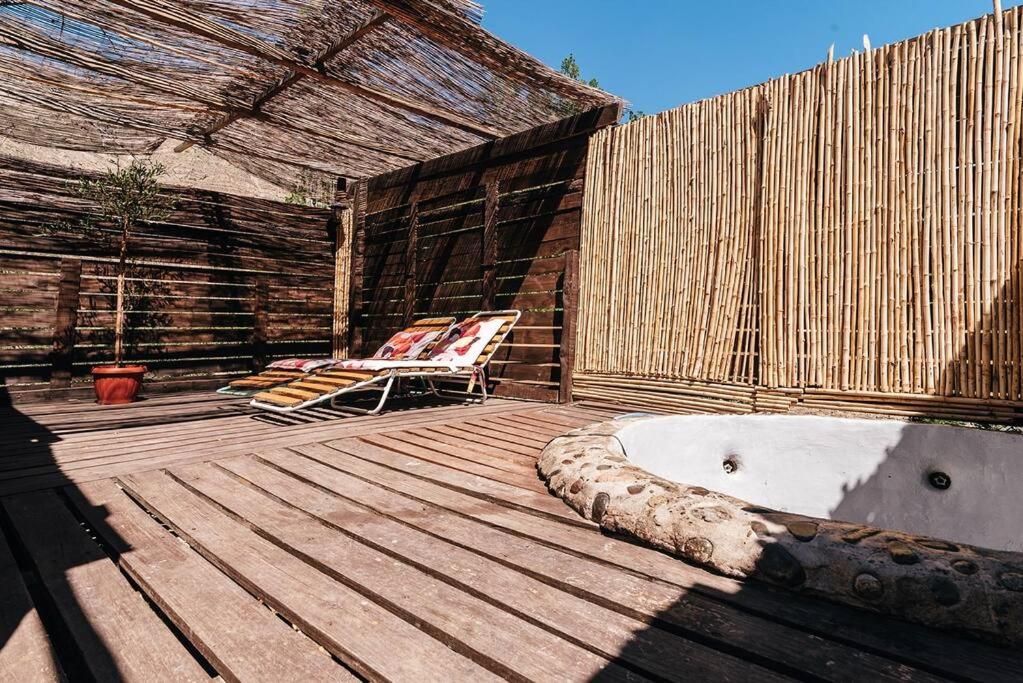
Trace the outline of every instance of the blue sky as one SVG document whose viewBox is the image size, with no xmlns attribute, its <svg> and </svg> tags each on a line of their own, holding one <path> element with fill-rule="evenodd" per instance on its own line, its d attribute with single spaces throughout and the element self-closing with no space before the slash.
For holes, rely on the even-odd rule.
<svg viewBox="0 0 1023 683">
<path fill-rule="evenodd" d="M 705 2 L 675 0 L 482 0 L 485 10 L 483 25 L 492 32 L 556 68 L 567 53 L 574 53 L 585 78 L 596 77 L 604 89 L 627 99 L 633 107 L 649 114 L 808 68 L 826 59 L 829 44 L 835 43 L 835 56 L 846 56 L 853 48 L 861 49 L 864 33 L 875 47 L 992 12 L 991 0 L 712 0 Z M 1003 8 L 1020 4 L 1023 0 L 1002 0 Z"/>
</svg>

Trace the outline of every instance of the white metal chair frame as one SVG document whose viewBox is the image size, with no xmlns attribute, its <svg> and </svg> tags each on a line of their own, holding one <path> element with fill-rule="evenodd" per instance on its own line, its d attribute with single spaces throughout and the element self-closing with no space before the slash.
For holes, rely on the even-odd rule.
<svg viewBox="0 0 1023 683">
<path fill-rule="evenodd" d="M 348 386 L 342 391 L 316 398 L 294 406 L 278 406 L 253 400 L 250 405 L 277 413 L 291 413 L 321 403 L 329 397 L 331 408 L 339 408 L 338 400 L 351 393 L 362 391 L 381 391 L 381 397 L 374 408 L 368 409 L 349 406 L 344 406 L 343 410 L 369 415 L 375 415 L 381 412 L 397 381 L 404 378 L 424 377 L 433 395 L 442 398 L 463 400 L 469 402 L 485 403 L 488 397 L 486 386 L 487 377 L 485 369 L 490 360 L 510 333 L 510 328 L 491 350 L 482 364 L 475 364 L 453 371 L 442 370 L 401 372 L 399 368 L 390 369 L 386 375 L 377 375 L 364 381 Z M 441 389 L 435 385 L 434 378 L 468 377 L 468 388 L 466 392 L 459 392 Z M 513 315 L 510 321 L 511 328 L 515 325 L 521 316 L 521 311 L 505 310 L 502 311 L 487 312 L 485 317 L 496 317 L 502 315 Z M 478 381 L 480 392 L 477 398 L 472 392 L 474 381 Z M 382 387 L 372 386 L 379 383 L 383 377 L 388 378 Z M 484 316 L 477 314 L 474 318 Z"/>
</svg>

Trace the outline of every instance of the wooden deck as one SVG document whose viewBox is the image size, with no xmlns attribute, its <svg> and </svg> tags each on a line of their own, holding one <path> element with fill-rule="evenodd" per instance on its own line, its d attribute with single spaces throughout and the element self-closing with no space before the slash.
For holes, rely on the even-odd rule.
<svg viewBox="0 0 1023 683">
<path fill-rule="evenodd" d="M 69 404 L 5 408 L 0 421 L 0 573 L 2 577 L 0 675 L 5 680 L 121 680 L 302 680 L 642 680 L 1006 680 L 1023 676 L 1023 655 L 848 609 L 730 581 L 656 552 L 603 535 L 545 491 L 534 471 L 534 459 L 547 440 L 568 429 L 608 417 L 603 409 L 493 400 L 485 406 L 409 407 L 377 417 L 341 417 L 324 410 L 298 419 L 254 414 L 242 401 L 199 395 L 158 398 L 121 409 Z"/>
</svg>

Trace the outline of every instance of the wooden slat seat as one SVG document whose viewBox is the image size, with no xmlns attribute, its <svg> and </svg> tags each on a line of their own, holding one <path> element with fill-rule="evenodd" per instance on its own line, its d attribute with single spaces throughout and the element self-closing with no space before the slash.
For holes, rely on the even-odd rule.
<svg viewBox="0 0 1023 683">
<path fill-rule="evenodd" d="M 313 379 L 296 382 L 289 386 L 296 388 L 314 392 L 334 391 L 338 388 L 347 385 L 344 383 L 329 383 Z M 349 382 L 346 384 L 351 384 L 355 382 Z"/>
<path fill-rule="evenodd" d="M 337 370 L 331 370 L 318 375 L 321 377 L 343 379 L 351 379 L 357 381 L 364 381 L 380 374 L 378 371 Z"/>
<path fill-rule="evenodd" d="M 269 392 L 260 392 L 253 397 L 253 400 L 256 400 L 271 403 L 282 406 L 292 406 L 297 405 L 303 402 L 303 400 L 280 394 L 268 391 Z"/>
<path fill-rule="evenodd" d="M 267 370 L 252 376 L 231 381 L 228 385 L 236 387 L 247 386 L 254 383 L 276 382 L 285 381 L 299 377 L 306 373 L 296 370 L 292 371 L 271 369 L 273 370 Z"/>
</svg>

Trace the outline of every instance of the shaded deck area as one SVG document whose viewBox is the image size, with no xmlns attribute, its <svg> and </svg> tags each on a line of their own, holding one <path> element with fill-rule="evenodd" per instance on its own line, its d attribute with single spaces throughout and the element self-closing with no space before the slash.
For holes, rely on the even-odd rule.
<svg viewBox="0 0 1023 683">
<path fill-rule="evenodd" d="M 613 414 L 603 408 L 492 400 L 485 406 L 403 404 L 379 417 L 341 416 L 329 409 L 297 417 L 257 415 L 240 400 L 205 394 L 157 398 L 121 408 L 55 404 L 0 409 L 0 575 L 0 677 L 10 680 L 59 679 L 61 669 L 73 680 L 247 680 L 692 680 L 1007 680 L 1023 676 L 1023 655 L 942 633 L 726 579 L 651 550 L 608 537 L 546 492 L 534 471 L 534 460 L 549 438 Z"/>
</svg>

